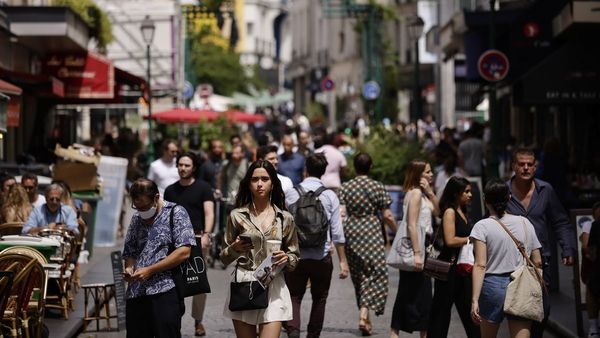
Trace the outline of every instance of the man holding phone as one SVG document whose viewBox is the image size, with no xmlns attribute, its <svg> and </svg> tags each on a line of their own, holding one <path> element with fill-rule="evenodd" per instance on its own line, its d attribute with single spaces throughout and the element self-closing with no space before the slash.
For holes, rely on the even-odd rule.
<svg viewBox="0 0 600 338">
<path fill-rule="evenodd" d="M 164 200 L 176 203 L 184 207 L 188 213 L 192 223 L 197 242 L 201 242 L 204 257 L 208 257 L 208 250 L 211 244 L 214 219 L 214 203 L 212 189 L 209 184 L 199 179 L 195 179 L 195 173 L 198 167 L 196 155 L 190 152 L 186 152 L 178 156 L 176 160 L 177 168 L 180 179 L 166 188 L 164 195 Z M 195 336 L 205 336 L 206 332 L 202 323 L 206 302 L 206 293 L 193 296 L 191 316 L 195 319 Z"/>
</svg>

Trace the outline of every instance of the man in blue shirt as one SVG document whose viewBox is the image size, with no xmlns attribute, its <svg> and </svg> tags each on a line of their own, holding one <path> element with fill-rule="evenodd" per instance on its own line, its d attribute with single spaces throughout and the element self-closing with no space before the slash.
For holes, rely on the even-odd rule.
<svg viewBox="0 0 600 338">
<path fill-rule="evenodd" d="M 536 169 L 536 161 L 534 152 L 526 148 L 518 148 L 513 154 L 513 166 L 514 176 L 507 182 L 511 195 L 506 212 L 527 217 L 534 226 L 538 239 L 542 246 L 541 251 L 544 263 L 543 270 L 544 280 L 548 286 L 552 278 L 549 263 L 552 259 L 551 241 L 550 237 L 556 237 L 562 249 L 562 262 L 566 265 L 572 265 L 576 254 L 576 234 L 565 211 L 551 185 L 534 177 Z M 546 296 L 544 300 L 545 318 L 542 324 L 533 323 L 531 337 L 542 337 L 543 329 L 548 317 L 550 305 Z M 548 231 L 554 231 L 553 236 Z"/>
<path fill-rule="evenodd" d="M 61 200 L 65 192 L 59 184 L 53 183 L 47 187 L 45 193 L 46 203 L 34 208 L 22 230 L 22 234 L 36 234 L 41 230 L 45 228 L 55 229 L 61 226 L 64 226 L 76 234 L 79 234 L 78 224 L 75 211 L 71 206 L 67 205 L 61 204 Z"/>
<path fill-rule="evenodd" d="M 318 338 L 322 330 L 325 312 L 326 302 L 331 281 L 333 266 L 331 255 L 332 241 L 338 254 L 340 269 L 339 278 L 343 279 L 347 277 L 349 273 L 345 252 L 345 240 L 340 211 L 340 202 L 336 194 L 331 190 L 325 190 L 318 197 L 324 208 L 329 224 L 329 230 L 327 234 L 327 239 L 323 247 L 309 248 L 304 248 L 300 244 L 300 260 L 295 270 L 291 272 L 286 272 L 286 280 L 292 300 L 293 319 L 285 324 L 289 338 L 298 338 L 300 330 L 300 314 L 301 302 L 306 289 L 307 282 L 311 280 L 311 292 L 313 304 L 311 310 L 307 331 L 307 338 Z M 299 185 L 306 191 L 315 191 L 324 185 L 319 178 L 324 174 L 328 163 L 323 154 L 312 154 L 307 157 L 305 175 L 307 176 Z M 290 206 L 297 202 L 300 196 L 296 189 L 291 189 L 286 192 L 286 206 Z"/>
<path fill-rule="evenodd" d="M 190 219 L 185 208 L 162 200 L 157 185 L 152 181 L 142 178 L 135 181 L 130 188 L 130 193 L 133 203 L 132 207 L 138 211 L 133 216 L 126 236 L 122 256 L 125 261 L 124 278 L 128 283 L 126 294 L 126 321 L 127 337 L 181 337 L 181 318 L 185 311 L 184 301 L 179 298 L 170 270 L 189 258 L 192 245 L 197 245 Z M 173 216 L 171 224 L 171 212 Z"/>
<path fill-rule="evenodd" d="M 302 180 L 302 175 L 304 170 L 305 160 L 304 156 L 294 150 L 294 141 L 290 135 L 283 136 L 281 141 L 284 151 L 279 157 L 279 161 L 278 168 L 279 173 L 290 178 L 293 184 L 295 185 L 299 184 Z"/>
</svg>

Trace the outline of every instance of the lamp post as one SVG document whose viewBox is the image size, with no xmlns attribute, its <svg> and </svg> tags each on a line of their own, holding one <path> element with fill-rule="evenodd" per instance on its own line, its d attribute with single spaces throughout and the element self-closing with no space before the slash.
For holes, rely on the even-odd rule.
<svg viewBox="0 0 600 338">
<path fill-rule="evenodd" d="M 415 16 L 408 18 L 407 26 L 408 36 L 411 41 L 414 41 L 415 54 L 414 65 L 413 104 L 412 116 L 411 120 L 415 121 L 421 118 L 422 111 L 421 106 L 420 83 L 419 77 L 420 73 L 419 48 L 419 40 L 423 33 L 424 27 L 424 21 L 417 14 Z"/>
<path fill-rule="evenodd" d="M 141 29 L 142 37 L 146 45 L 147 69 L 147 79 L 148 101 L 148 136 L 149 140 L 148 151 L 148 163 L 151 163 L 154 159 L 154 146 L 152 128 L 152 103 L 151 80 L 151 46 L 153 39 L 155 30 L 155 26 L 154 21 L 147 14 L 141 24 Z"/>
</svg>

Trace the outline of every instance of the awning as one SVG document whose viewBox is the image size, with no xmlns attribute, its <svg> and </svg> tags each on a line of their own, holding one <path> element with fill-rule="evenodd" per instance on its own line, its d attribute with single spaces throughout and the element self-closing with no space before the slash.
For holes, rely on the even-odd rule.
<svg viewBox="0 0 600 338">
<path fill-rule="evenodd" d="M 187 123 L 194 124 L 202 121 L 211 122 L 223 116 L 233 123 L 249 123 L 266 122 L 266 116 L 259 114 L 250 114 L 240 111 L 233 110 L 221 113 L 210 110 L 198 110 L 186 108 L 175 108 L 169 110 L 158 112 L 152 114 L 152 119 L 162 123 Z"/>
<path fill-rule="evenodd" d="M 54 77 L 46 75 L 34 74 L 26 73 L 4 69 L 0 67 L 0 77 L 4 78 L 27 92 L 34 93 L 36 97 L 64 97 L 64 85 L 61 81 Z"/>
<path fill-rule="evenodd" d="M 523 76 L 515 85 L 515 97 L 518 102 L 533 104 L 600 104 L 600 66 L 598 62 L 600 58 L 600 47 L 593 44 L 584 44 L 579 41 L 570 41 L 545 59 Z"/>
<path fill-rule="evenodd" d="M 5 94 L 14 95 L 21 95 L 22 91 L 22 89 L 8 82 L 4 81 L 0 79 L 0 92 Z"/>
</svg>

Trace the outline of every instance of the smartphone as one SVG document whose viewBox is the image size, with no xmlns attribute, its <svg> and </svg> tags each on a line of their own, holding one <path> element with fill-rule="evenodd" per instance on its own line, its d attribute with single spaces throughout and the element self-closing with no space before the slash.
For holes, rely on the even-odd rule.
<svg viewBox="0 0 600 338">
<path fill-rule="evenodd" d="M 251 236 L 247 234 L 240 234 L 239 236 L 241 241 L 245 244 L 251 244 L 252 242 Z"/>
</svg>

